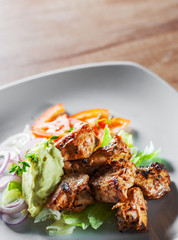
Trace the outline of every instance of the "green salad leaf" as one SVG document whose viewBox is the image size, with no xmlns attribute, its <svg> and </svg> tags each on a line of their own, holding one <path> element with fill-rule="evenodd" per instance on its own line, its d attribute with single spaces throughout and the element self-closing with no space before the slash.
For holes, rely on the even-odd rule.
<svg viewBox="0 0 178 240">
<path fill-rule="evenodd" d="M 6 187 L 3 192 L 1 200 L 1 204 L 4 205 L 10 204 L 11 203 L 17 200 L 22 197 L 22 193 L 18 188 L 14 188 L 10 190 L 8 190 L 8 187 Z"/>
<path fill-rule="evenodd" d="M 65 213 L 62 215 L 65 223 L 69 225 L 81 227 L 84 231 L 90 224 L 90 222 L 89 222 L 87 213 L 84 209 L 84 211 L 77 213 L 73 212 L 69 212 Z"/>
<path fill-rule="evenodd" d="M 44 207 L 40 213 L 35 217 L 34 223 L 37 223 L 42 221 L 46 221 L 48 219 L 59 220 L 61 217 L 61 213 L 57 210 L 55 210 Z"/>
<path fill-rule="evenodd" d="M 114 211 L 110 209 L 113 207 L 110 204 L 102 203 L 97 202 L 97 203 L 90 205 L 86 210 L 86 211 L 88 215 L 89 222 L 92 228 L 97 229 L 106 221 L 112 216 L 114 215 Z"/>
<path fill-rule="evenodd" d="M 151 141 L 149 146 L 146 146 L 145 150 L 142 152 L 137 153 L 134 157 L 134 154 L 131 159 L 132 163 L 133 161 L 137 167 L 142 166 L 147 166 L 151 163 L 155 162 L 159 159 L 158 158 L 160 151 L 160 149 L 158 149 L 158 150 L 154 152 L 154 147 L 152 142 Z"/>
<path fill-rule="evenodd" d="M 50 235 L 58 235 L 69 234 L 73 233 L 73 230 L 77 227 L 70 225 L 69 225 L 65 223 L 63 218 L 61 218 L 61 219 L 55 222 L 49 226 L 46 227 L 46 232 Z"/>
<path fill-rule="evenodd" d="M 133 136 L 125 131 L 124 130 L 120 130 L 118 134 L 118 135 L 122 137 L 123 140 L 130 148 L 133 147 Z"/>
<path fill-rule="evenodd" d="M 80 227 L 84 230 L 89 226 L 90 226 L 96 230 L 97 229 L 106 221 L 112 216 L 113 216 L 115 212 L 110 208 L 112 208 L 111 204 L 103 203 L 94 203 L 81 212 L 77 213 L 73 212 L 64 212 L 62 215 L 60 220 L 47 227 L 46 230 L 50 235 L 57 234 L 68 234 L 72 233 L 75 228 L 76 227 Z"/>
<path fill-rule="evenodd" d="M 162 161 L 159 157 L 160 149 L 154 151 L 154 146 L 152 142 L 150 142 L 150 145 L 146 146 L 143 152 L 139 152 L 137 147 L 134 146 L 133 141 L 133 137 L 132 135 L 128 133 L 123 130 L 121 130 L 118 135 L 122 137 L 123 141 L 130 147 L 130 152 L 131 150 L 132 157 L 130 161 L 134 162 L 137 167 L 142 166 L 147 166 L 152 163 L 157 161 L 162 162 Z"/>
<path fill-rule="evenodd" d="M 12 190 L 13 189 L 17 189 L 22 192 L 22 185 L 19 183 L 15 181 L 10 181 L 9 185 L 8 186 L 8 191 Z"/>
<path fill-rule="evenodd" d="M 100 146 L 101 147 L 108 145 L 112 139 L 111 134 L 110 136 L 110 132 L 108 127 L 105 127 L 104 130 L 104 134 L 102 142 Z"/>
</svg>

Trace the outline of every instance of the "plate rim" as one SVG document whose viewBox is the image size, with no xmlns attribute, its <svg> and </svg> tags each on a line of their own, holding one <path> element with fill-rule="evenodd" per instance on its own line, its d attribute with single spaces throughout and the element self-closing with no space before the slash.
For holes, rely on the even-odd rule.
<svg viewBox="0 0 178 240">
<path fill-rule="evenodd" d="M 131 66 L 143 71 L 155 78 L 158 81 L 166 86 L 172 91 L 176 93 L 178 93 L 178 91 L 173 87 L 166 81 L 155 73 L 150 70 L 142 65 L 135 62 L 129 61 L 106 61 L 102 62 L 94 62 L 65 67 L 43 72 L 33 75 L 27 77 L 21 78 L 12 82 L 0 86 L 0 91 L 23 83 L 35 80 L 35 79 L 61 73 L 68 72 L 75 70 L 85 69 L 90 68 L 98 67 L 113 66 Z"/>
<path fill-rule="evenodd" d="M 61 68 L 54 70 L 41 73 L 20 79 L 10 83 L 0 86 L 0 91 L 3 90 L 7 89 L 7 90 L 12 87 L 19 86 L 19 84 L 24 84 L 28 82 L 33 84 L 31 81 L 36 80 L 36 79 L 50 76 L 54 74 L 58 74 L 68 72 L 75 70 L 79 70 L 86 69 L 90 70 L 90 68 L 92 69 L 96 67 L 119 66 L 130 66 L 134 67 L 134 70 L 142 71 L 144 73 L 148 74 L 149 76 L 153 78 L 161 84 L 165 85 L 166 89 L 172 92 L 172 93 L 175 92 L 174 96 L 175 94 L 176 96 L 178 92 L 168 83 L 163 79 L 145 67 L 139 64 L 133 62 L 127 61 L 110 61 L 108 62 L 103 62 L 84 64 L 78 65 Z M 39 231 L 37 235 L 36 233 L 36 238 L 41 237 L 41 231 L 39 234 Z M 8 233 L 3 231 L 3 235 L 8 237 L 9 239 L 9 235 L 5 235 Z M 46 239 L 50 237 L 47 234 L 43 236 Z M 177 187 L 177 180 L 172 182 L 176 183 L 175 184 Z M 27 232 L 28 235 L 25 234 L 25 236 L 29 236 L 30 232 Z M 175 221 L 172 223 L 176 223 L 176 219 Z M 171 224 L 172 228 L 173 224 Z M 35 86 L 35 81 L 34 83 Z"/>
</svg>

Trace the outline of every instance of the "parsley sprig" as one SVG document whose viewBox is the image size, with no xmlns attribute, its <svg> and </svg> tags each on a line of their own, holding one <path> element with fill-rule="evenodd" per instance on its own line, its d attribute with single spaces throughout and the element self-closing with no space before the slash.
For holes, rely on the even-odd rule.
<svg viewBox="0 0 178 240">
<path fill-rule="evenodd" d="M 30 167 L 29 163 L 25 161 L 27 160 L 27 159 L 32 162 L 37 163 L 39 162 L 38 157 L 36 153 L 27 153 L 25 156 L 26 160 L 22 161 L 18 161 L 19 164 L 13 164 L 11 170 L 10 169 L 9 173 L 14 173 L 15 171 L 17 175 L 20 176 L 22 175 L 22 173 L 27 171 L 27 167 Z M 56 136 L 53 136 L 47 140 L 44 144 L 46 148 L 49 148 L 54 145 L 54 140 L 58 139 L 60 137 Z"/>
<path fill-rule="evenodd" d="M 31 153 L 33 154 L 29 153 L 25 155 L 25 158 L 29 159 L 31 162 L 35 162 L 38 163 L 38 159 L 36 155 L 37 154 Z"/>
<path fill-rule="evenodd" d="M 27 171 L 27 167 L 30 167 L 29 163 L 25 160 L 23 161 L 18 161 L 19 164 L 13 164 L 11 170 L 8 172 L 11 173 L 16 172 L 17 177 L 18 176 L 22 176 L 22 173 Z M 38 159 L 35 153 L 29 153 L 25 155 L 25 158 L 30 160 L 32 162 L 38 163 Z"/>
<path fill-rule="evenodd" d="M 44 144 L 45 144 L 45 147 L 49 147 L 53 145 L 54 145 L 54 140 L 56 140 L 60 137 L 56 136 L 54 136 L 50 137 Z"/>
<path fill-rule="evenodd" d="M 9 172 L 10 173 L 16 172 L 17 176 L 21 176 L 22 173 L 27 171 L 26 168 L 31 166 L 25 161 L 18 161 L 19 165 L 15 164 L 14 164 Z"/>
</svg>

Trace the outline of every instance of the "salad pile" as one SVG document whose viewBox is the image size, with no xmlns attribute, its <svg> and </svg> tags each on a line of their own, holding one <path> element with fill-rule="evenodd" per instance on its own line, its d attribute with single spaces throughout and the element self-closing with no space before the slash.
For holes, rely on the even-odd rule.
<svg viewBox="0 0 178 240">
<path fill-rule="evenodd" d="M 146 166 L 153 162 L 162 162 L 159 157 L 160 149 L 154 152 L 154 147 L 152 142 L 146 147 L 144 151 L 140 151 L 133 143 L 133 136 L 124 129 L 130 124 L 130 120 L 111 116 L 108 109 L 97 109 L 87 110 L 70 116 L 66 113 L 62 104 L 57 104 L 49 109 L 33 124 L 31 128 L 27 125 L 23 132 L 11 136 L 0 144 L 0 211 L 2 220 L 7 224 L 12 225 L 22 224 L 28 217 L 33 217 L 35 223 L 49 219 L 54 220 L 54 223 L 46 227 L 47 233 L 51 235 L 60 234 L 71 234 L 76 227 L 81 227 L 84 231 L 89 225 L 94 229 L 98 229 L 103 223 L 112 217 L 115 213 L 111 208 L 111 204 L 95 202 L 81 212 L 74 212 L 53 210 L 45 207 L 45 203 L 48 196 L 50 196 L 60 181 L 64 173 L 63 169 L 64 163 L 60 152 L 55 146 L 55 142 L 69 133 L 74 129 L 75 124 L 83 122 L 88 122 L 94 131 L 99 140 L 98 148 L 108 145 L 115 134 L 118 134 L 129 147 L 132 155 L 131 160 L 137 167 L 142 166 Z M 50 164 L 42 163 L 41 159 L 47 159 Z M 31 181 L 31 186 L 28 182 Z"/>
</svg>

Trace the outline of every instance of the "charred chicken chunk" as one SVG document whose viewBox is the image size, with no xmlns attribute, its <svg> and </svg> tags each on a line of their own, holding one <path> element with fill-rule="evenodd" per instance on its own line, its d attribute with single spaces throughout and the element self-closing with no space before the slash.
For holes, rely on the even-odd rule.
<svg viewBox="0 0 178 240">
<path fill-rule="evenodd" d="M 91 187 L 94 193 L 95 197 L 96 200 L 100 202 L 116 203 L 119 201 L 124 201 L 127 197 L 127 195 L 128 189 L 134 185 L 136 167 L 135 167 L 134 163 L 128 161 L 124 161 L 122 162 L 113 162 L 110 164 L 104 166 L 100 169 L 92 176 L 91 181 Z"/>
<path fill-rule="evenodd" d="M 131 157 L 131 153 L 129 148 L 125 142 L 124 142 L 120 136 L 117 135 L 116 134 L 108 145 L 100 148 L 88 159 L 91 163 L 98 163 L 98 165 L 100 165 L 107 162 L 108 163 L 112 162 L 113 161 L 118 161 L 123 159 L 125 160 L 129 160 Z"/>
<path fill-rule="evenodd" d="M 93 173 L 100 165 L 99 166 L 96 162 L 96 164 L 93 162 L 89 161 L 90 160 L 86 158 L 82 159 L 69 161 L 65 161 L 64 164 L 64 171 L 66 174 L 71 173 L 78 173 L 89 174 L 89 175 Z"/>
<path fill-rule="evenodd" d="M 62 155 L 64 159 L 64 161 L 69 160 L 74 160 L 82 158 L 88 158 L 93 152 L 95 148 L 98 144 L 99 142 L 97 138 L 94 133 L 94 130 L 90 127 L 88 123 L 83 123 L 79 125 L 77 125 L 77 126 L 73 131 L 66 136 L 65 136 L 56 143 L 55 146 L 60 150 Z"/>
<path fill-rule="evenodd" d="M 56 190 L 53 194 L 48 201 L 47 206 L 49 208 L 55 209 L 60 211 L 65 210 L 71 210 L 75 212 L 79 212 L 85 209 L 89 204 L 93 203 L 94 200 L 91 194 L 91 192 L 90 188 L 88 184 L 89 178 L 89 176 L 85 174 L 69 174 L 64 176 L 62 180 Z"/>
<path fill-rule="evenodd" d="M 153 163 L 147 167 L 142 167 L 138 168 L 136 172 L 135 185 L 139 186 L 142 189 L 143 193 L 147 198 L 152 199 L 158 199 L 164 196 L 164 195 L 170 191 L 170 186 L 169 188 L 170 181 L 170 177 L 167 170 L 165 168 L 163 164 L 159 163 L 155 162 L 157 163 Z"/>
<path fill-rule="evenodd" d="M 116 214 L 118 222 L 118 227 L 121 232 L 126 230 L 129 229 L 133 229 L 138 230 L 143 232 L 147 231 L 147 204 L 145 200 L 144 199 L 143 194 L 140 188 L 136 187 L 134 187 L 128 190 L 128 198 L 126 201 L 117 203 L 113 208 L 113 209 L 117 209 L 117 214 Z"/>
<path fill-rule="evenodd" d="M 129 160 L 131 156 L 130 150 L 129 148 L 124 142 L 121 137 L 120 137 L 116 135 L 107 146 L 101 147 L 88 158 L 80 159 L 73 161 L 68 161 L 64 162 L 64 169 L 66 173 L 85 173 L 90 174 L 97 169 L 103 164 L 113 162 L 111 161 L 116 161 Z"/>
</svg>

